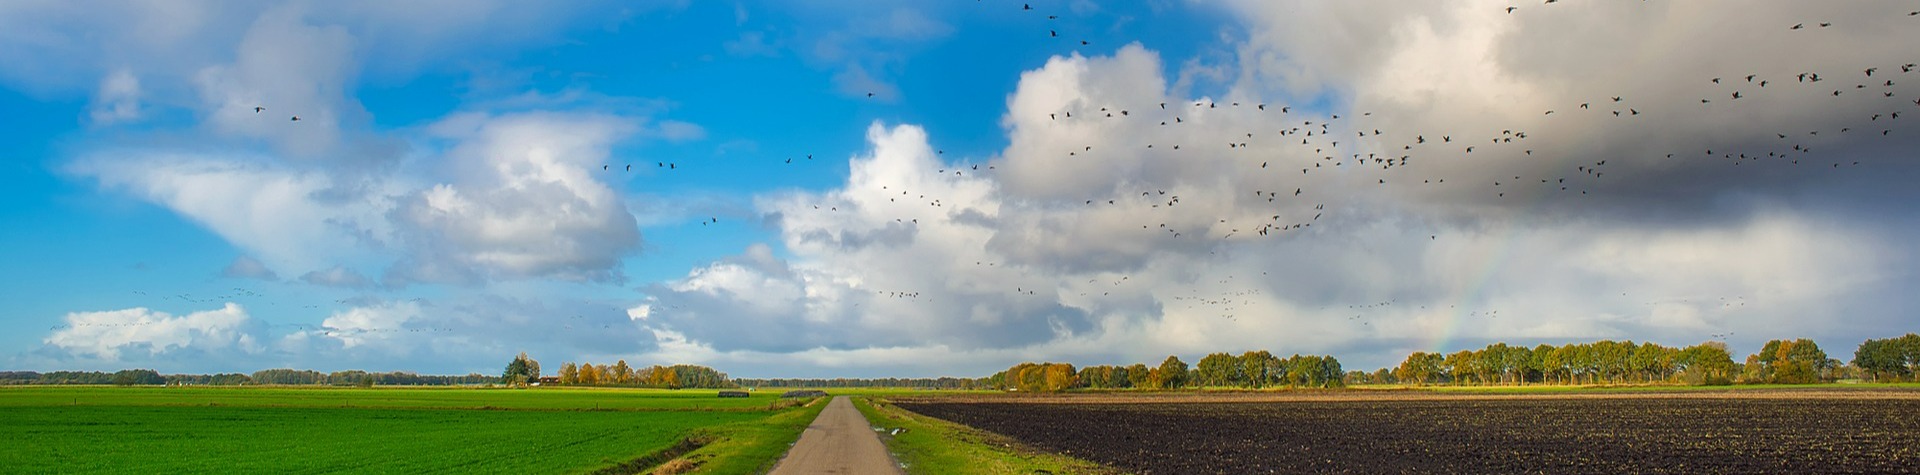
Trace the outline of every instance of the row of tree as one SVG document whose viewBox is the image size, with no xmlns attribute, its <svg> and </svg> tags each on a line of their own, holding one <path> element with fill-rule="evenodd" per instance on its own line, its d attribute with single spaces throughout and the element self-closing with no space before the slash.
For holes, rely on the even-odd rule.
<svg viewBox="0 0 1920 475">
<path fill-rule="evenodd" d="M 1138 364 L 1123 366 L 1089 366 L 1076 371 L 1073 365 L 1065 363 L 1021 363 L 987 378 L 986 386 L 994 389 L 1030 392 L 1055 392 L 1073 389 L 1172 389 L 1209 387 L 1224 388 L 1265 388 L 1269 387 L 1320 388 L 1343 386 L 1345 375 L 1338 360 L 1331 356 L 1295 355 L 1285 358 L 1276 357 L 1267 351 L 1250 351 L 1237 356 L 1226 353 L 1214 353 L 1202 358 L 1197 366 L 1191 368 L 1176 356 L 1170 356 L 1154 367 Z"/>
<path fill-rule="evenodd" d="M 1737 368 L 1723 343 L 1713 342 L 1677 349 L 1652 343 L 1604 340 L 1590 343 L 1574 343 L 1558 346 L 1542 344 L 1531 348 L 1497 343 L 1478 350 L 1464 350 L 1448 354 L 1417 352 L 1410 355 L 1396 368 L 1356 377 L 1367 383 L 1484 385 L 1625 383 L 1663 381 L 1678 378 L 1697 384 L 1725 384 L 1736 374 Z"/>
<path fill-rule="evenodd" d="M 943 377 L 939 378 L 847 378 L 815 379 L 793 378 L 771 379 L 733 379 L 734 384 L 743 387 L 792 388 L 902 388 L 940 390 L 966 390 L 991 388 L 985 379 Z"/>
<path fill-rule="evenodd" d="M 167 384 L 167 378 L 150 369 L 129 369 L 111 373 L 88 371 L 56 371 L 44 373 L 29 371 L 10 371 L 0 372 L 0 385 L 58 385 L 67 384 L 90 385 L 156 385 Z"/>
<path fill-rule="evenodd" d="M 244 384 L 291 385 L 370 386 L 374 385 L 417 386 L 483 385 L 496 383 L 498 378 L 476 373 L 461 376 L 423 375 L 401 371 L 391 372 L 370 372 L 358 370 L 349 370 L 326 373 L 309 370 L 283 369 L 271 369 L 254 372 Z"/>
<path fill-rule="evenodd" d="M 1664 382 L 1703 385 L 1742 383 L 1804 384 L 1860 376 L 1883 380 L 1907 380 L 1920 372 L 1920 336 L 1912 335 L 1886 340 L 1867 340 L 1856 352 L 1853 368 L 1831 358 L 1810 339 L 1771 340 L 1742 363 L 1736 363 L 1724 342 L 1708 342 L 1684 348 L 1673 348 L 1649 342 L 1603 341 L 1529 347 L 1495 343 L 1484 348 L 1450 353 L 1414 352 L 1397 367 L 1368 373 L 1356 371 L 1345 375 L 1349 384 L 1401 384 L 1494 385 L 1645 383 Z"/>
<path fill-rule="evenodd" d="M 1884 381 L 1920 380 L 1920 335 L 1910 334 L 1900 337 L 1862 342 L 1850 366 L 1831 358 L 1810 339 L 1773 340 L 1738 364 L 1725 343 L 1713 341 L 1678 349 L 1654 343 L 1610 340 L 1530 347 L 1495 343 L 1480 349 L 1448 353 L 1414 352 L 1395 368 L 1345 372 L 1335 357 L 1294 355 L 1283 359 L 1263 350 L 1238 354 L 1210 353 L 1191 369 L 1176 356 L 1170 356 L 1155 368 L 1145 365 L 1076 367 L 1066 363 L 1021 363 L 977 382 L 983 387 L 1024 392 L 1053 392 L 1077 389 L 1127 389 L 1333 387 L 1350 384 L 1485 385 L 1671 383 L 1710 385 L 1741 383 L 1801 384 L 1855 377 Z"/>
<path fill-rule="evenodd" d="M 590 363 L 576 364 L 572 362 L 563 363 L 558 373 L 558 383 L 566 385 L 652 387 L 670 389 L 693 388 L 731 388 L 735 386 L 725 374 L 708 367 L 693 365 L 654 366 L 635 369 L 622 359 L 613 364 L 596 366 Z"/>
</svg>

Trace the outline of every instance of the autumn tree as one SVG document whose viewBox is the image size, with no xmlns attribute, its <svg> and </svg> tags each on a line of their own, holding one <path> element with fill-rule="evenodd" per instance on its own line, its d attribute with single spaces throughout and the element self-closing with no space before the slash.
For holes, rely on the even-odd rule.
<svg viewBox="0 0 1920 475">
<path fill-rule="evenodd" d="M 1163 389 L 1178 389 L 1186 386 L 1190 380 L 1188 365 L 1176 356 L 1169 356 L 1157 367 L 1151 370 L 1152 387 Z"/>
<path fill-rule="evenodd" d="M 655 388 L 676 389 L 680 389 L 681 385 L 678 375 L 674 368 L 670 367 L 655 366 L 650 372 L 648 380 L 648 385 Z"/>
<path fill-rule="evenodd" d="M 1075 368 L 1071 364 L 1063 363 L 1050 363 L 1044 365 L 1043 384 L 1042 390 L 1048 392 L 1057 392 L 1066 390 L 1077 385 Z"/>
<path fill-rule="evenodd" d="M 1830 368 L 1830 362 L 1826 354 L 1811 340 L 1805 338 L 1792 340 L 1772 340 L 1766 343 L 1761 351 L 1749 357 L 1749 376 L 1757 376 L 1756 379 L 1774 383 L 1793 384 L 1814 383 L 1820 381 L 1822 372 Z"/>
<path fill-rule="evenodd" d="M 1213 353 L 1202 358 L 1198 363 L 1193 372 L 1196 385 L 1203 387 L 1229 387 L 1240 386 L 1240 382 L 1244 380 L 1243 369 L 1236 358 L 1227 353 Z"/>
<path fill-rule="evenodd" d="M 611 370 L 611 378 L 613 383 L 618 384 L 625 385 L 634 383 L 634 375 L 633 370 L 623 359 L 619 359 L 613 366 Z"/>
<path fill-rule="evenodd" d="M 582 363 L 578 368 L 578 378 L 579 384 L 588 385 L 596 385 L 600 383 L 598 371 L 591 363 Z"/>
<path fill-rule="evenodd" d="M 564 362 L 560 368 L 558 376 L 561 384 L 577 384 L 579 380 L 578 366 L 572 362 Z"/>
</svg>

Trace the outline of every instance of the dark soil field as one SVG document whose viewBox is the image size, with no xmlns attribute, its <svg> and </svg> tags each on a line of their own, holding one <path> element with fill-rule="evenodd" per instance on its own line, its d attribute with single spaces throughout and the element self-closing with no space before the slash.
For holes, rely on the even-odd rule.
<svg viewBox="0 0 1920 475">
<path fill-rule="evenodd" d="M 1532 473 L 1561 474 L 1686 473 L 1785 474 L 1920 473 L 1920 399 L 1796 396 L 1786 397 L 1447 398 L 1396 400 L 1341 400 L 1334 398 L 1273 402 L 998 402 L 988 399 L 896 401 L 902 408 L 1008 436 L 1038 448 L 1064 453 L 1140 474 L 1233 473 Z"/>
</svg>

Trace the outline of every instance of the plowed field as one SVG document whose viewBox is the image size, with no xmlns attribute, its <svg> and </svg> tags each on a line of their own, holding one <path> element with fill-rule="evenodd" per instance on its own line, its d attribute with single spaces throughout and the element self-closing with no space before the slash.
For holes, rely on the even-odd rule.
<svg viewBox="0 0 1920 475">
<path fill-rule="evenodd" d="M 1565 474 L 1674 473 L 1920 473 L 1920 399 L 1765 397 L 1715 398 L 1469 398 L 1380 400 L 1309 400 L 1278 402 L 1084 403 L 993 402 L 989 399 L 898 401 L 902 408 L 1013 437 L 1028 444 L 1143 474 L 1236 473 L 1538 473 Z"/>
</svg>

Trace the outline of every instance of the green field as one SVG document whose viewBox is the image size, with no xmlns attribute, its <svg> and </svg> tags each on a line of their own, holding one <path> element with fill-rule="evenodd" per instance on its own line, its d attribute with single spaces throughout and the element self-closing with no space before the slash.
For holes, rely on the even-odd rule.
<svg viewBox="0 0 1920 475">
<path fill-rule="evenodd" d="M 0 407 L 61 405 L 154 406 L 313 407 L 556 410 L 630 410 L 663 411 L 763 410 L 779 398 L 777 391 L 761 391 L 748 398 L 716 398 L 717 390 L 687 390 L 574 388 L 521 390 L 509 389 L 423 388 L 370 389 L 282 387 L 178 387 L 19 386 L 0 388 Z"/>
<path fill-rule="evenodd" d="M 12 387 L 0 389 L 0 406 L 9 415 L 0 427 L 0 461 L 10 473 L 576 473 L 592 471 L 653 454 L 693 437 L 709 444 L 691 454 L 705 473 L 741 473 L 764 469 L 778 458 L 823 405 L 772 409 L 779 397 L 771 391 L 740 399 L 717 399 L 713 390 L 547 389 L 528 390 L 430 389 Z"/>
</svg>

